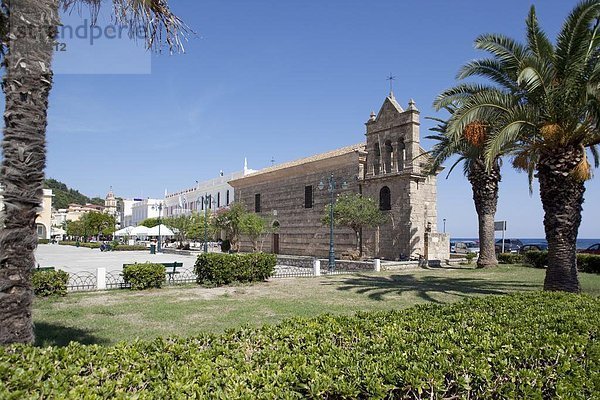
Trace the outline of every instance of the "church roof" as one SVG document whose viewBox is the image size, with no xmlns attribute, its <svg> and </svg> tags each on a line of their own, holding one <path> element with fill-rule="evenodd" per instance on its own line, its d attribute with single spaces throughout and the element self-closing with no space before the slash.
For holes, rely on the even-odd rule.
<svg viewBox="0 0 600 400">
<path fill-rule="evenodd" d="M 258 176 L 282 170 L 328 159 L 341 156 L 358 151 L 365 151 L 366 147 L 366 143 L 359 143 L 327 152 L 296 160 L 265 168 L 253 173 L 249 174 L 244 177 L 230 181 L 232 182 L 246 178 Z"/>
</svg>

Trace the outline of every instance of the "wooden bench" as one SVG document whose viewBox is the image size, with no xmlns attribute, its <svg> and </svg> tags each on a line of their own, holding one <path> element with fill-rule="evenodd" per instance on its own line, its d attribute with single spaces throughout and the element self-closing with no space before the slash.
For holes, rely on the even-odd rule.
<svg viewBox="0 0 600 400">
<path fill-rule="evenodd" d="M 162 263 L 165 267 L 166 271 L 165 272 L 167 276 L 168 280 L 169 283 L 173 283 L 175 275 L 180 273 L 180 271 L 177 271 L 177 268 L 183 267 L 183 263 L 179 262 L 174 262 L 172 263 Z"/>
<path fill-rule="evenodd" d="M 175 275 L 180 273 L 181 272 L 176 269 L 183 267 L 183 263 L 181 262 L 175 262 L 171 263 L 156 263 L 158 264 L 162 264 L 165 268 L 165 272 L 167 279 L 169 283 L 173 283 Z M 136 264 L 123 264 L 123 269 L 127 266 L 134 265 Z"/>
<path fill-rule="evenodd" d="M 37 271 L 54 271 L 55 269 L 55 267 L 41 267 L 38 263 L 36 270 Z"/>
</svg>

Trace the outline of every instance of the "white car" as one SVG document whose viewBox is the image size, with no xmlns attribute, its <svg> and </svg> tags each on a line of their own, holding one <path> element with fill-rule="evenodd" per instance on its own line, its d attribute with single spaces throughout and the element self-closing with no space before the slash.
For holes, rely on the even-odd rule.
<svg viewBox="0 0 600 400">
<path fill-rule="evenodd" d="M 464 241 L 462 242 L 456 242 L 455 245 L 455 252 L 459 254 L 463 254 L 472 253 L 479 254 L 480 251 L 479 244 L 473 241 Z"/>
</svg>

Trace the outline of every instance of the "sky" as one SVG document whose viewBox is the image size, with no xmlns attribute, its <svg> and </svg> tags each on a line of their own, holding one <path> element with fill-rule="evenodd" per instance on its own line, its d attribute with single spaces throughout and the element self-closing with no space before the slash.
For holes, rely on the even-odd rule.
<svg viewBox="0 0 600 400">
<path fill-rule="evenodd" d="M 87 195 L 104 197 L 111 186 L 117 196 L 162 198 L 165 190 L 174 191 L 194 186 L 195 181 L 215 178 L 221 169 L 227 173 L 241 170 L 246 157 L 250 168 L 257 169 L 289 161 L 364 141 L 365 125 L 371 111 L 377 112 L 389 91 L 388 75 L 395 75 L 394 96 L 404 108 L 412 97 L 421 112 L 421 136 L 426 136 L 433 123 L 424 117 L 444 117 L 433 109 L 432 102 L 441 91 L 457 83 L 455 77 L 459 67 L 470 60 L 487 56 L 473 47 L 473 40 L 482 33 L 501 33 L 523 41 L 525 18 L 532 3 L 536 6 L 539 22 L 553 40 L 575 1 L 473 0 L 398 1 L 382 0 L 371 2 L 352 0 L 308 1 L 254 0 L 170 0 L 172 9 L 193 31 L 185 44 L 185 54 L 147 53 L 139 40 L 98 38 L 92 46 L 64 35 L 59 39 L 54 66 L 56 73 L 49 109 L 47 176 L 61 181 Z M 526 175 L 513 172 L 508 161 L 504 165 L 496 220 L 507 220 L 508 237 L 543 237 L 543 215 L 537 184 L 530 196 Z M 454 237 L 477 237 L 477 220 L 469 184 L 458 168 L 447 178 L 445 173 L 439 177 L 438 194 L 439 231 L 446 218 L 446 230 Z M 588 182 L 579 238 L 600 238 L 599 177 Z M 78 26 L 88 27 L 86 11 L 63 15 L 63 23 L 75 32 Z M 110 26 L 110 8 L 106 2 L 98 26 Z M 422 139 L 422 147 L 430 149 L 433 142 Z"/>
</svg>

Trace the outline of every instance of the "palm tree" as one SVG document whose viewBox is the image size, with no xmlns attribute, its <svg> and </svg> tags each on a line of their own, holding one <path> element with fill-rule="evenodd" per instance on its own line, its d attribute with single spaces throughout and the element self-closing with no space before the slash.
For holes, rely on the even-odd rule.
<svg viewBox="0 0 600 400">
<path fill-rule="evenodd" d="M 498 156 L 490 169 L 487 168 L 484 155 L 484 143 L 488 129 L 487 124 L 476 122 L 467 125 L 463 134 L 459 140 L 453 140 L 447 133 L 448 120 L 436 118 L 428 118 L 438 122 L 437 126 L 430 129 L 438 134 L 426 137 L 438 141 L 429 153 L 431 160 L 429 167 L 429 173 L 434 174 L 444 162 L 453 156 L 458 155 L 458 159 L 449 170 L 448 176 L 459 163 L 463 162 L 464 172 L 472 186 L 473 198 L 478 218 L 480 251 L 477 263 L 478 268 L 496 267 L 498 263 L 495 252 L 495 238 L 494 219 L 497 207 L 499 183 L 501 179 L 500 168 L 500 160 Z M 444 104 L 444 108 L 452 115 L 458 106 L 456 91 L 466 94 L 462 90 L 466 87 L 452 89 L 442 94 L 434 104 L 439 110 L 440 104 Z"/>
<path fill-rule="evenodd" d="M 585 191 L 585 181 L 591 177 L 591 167 L 587 159 L 587 147 L 595 160 L 595 165 L 599 164 L 597 146 L 600 142 L 598 126 L 600 119 L 600 0 L 585 0 L 578 4 L 568 16 L 554 46 L 539 27 L 534 6 L 527 17 L 527 44 L 523 45 L 501 35 L 482 35 L 476 41 L 476 47 L 491 53 L 493 58 L 471 62 L 464 68 L 461 78 L 474 75 L 483 76 L 496 84 L 494 89 L 475 94 L 468 99 L 449 121 L 448 130 L 451 137 L 457 138 L 464 127 L 474 121 L 496 119 L 485 148 L 488 168 L 505 146 L 514 146 L 513 166 L 529 172 L 530 184 L 535 174 L 540 182 L 540 195 L 544 210 L 544 228 L 549 246 L 547 271 L 544 284 L 545 290 L 558 290 L 576 292 L 580 290 L 576 264 L 576 243 Z"/>
<path fill-rule="evenodd" d="M 32 290 L 30 279 L 35 262 L 34 251 L 37 245 L 35 222 L 41 198 L 46 159 L 45 136 L 47 121 L 48 98 L 52 86 L 53 76 L 51 64 L 55 37 L 59 23 L 59 10 L 61 6 L 67 9 L 78 4 L 89 6 L 93 16 L 97 15 L 102 0 L 2 0 L 0 9 L 2 26 L 0 32 L 7 51 L 3 63 L 5 70 L 3 88 L 6 97 L 4 134 L 2 143 L 3 159 L 0 171 L 0 184 L 3 188 L 5 209 L 4 222 L 0 230 L 0 345 L 18 342 L 31 343 L 34 337 L 31 314 Z M 165 0 L 113 0 L 116 22 L 145 31 L 148 48 L 159 49 L 163 42 L 172 50 L 181 50 L 180 35 L 186 32 L 186 27 L 169 9 Z"/>
</svg>

